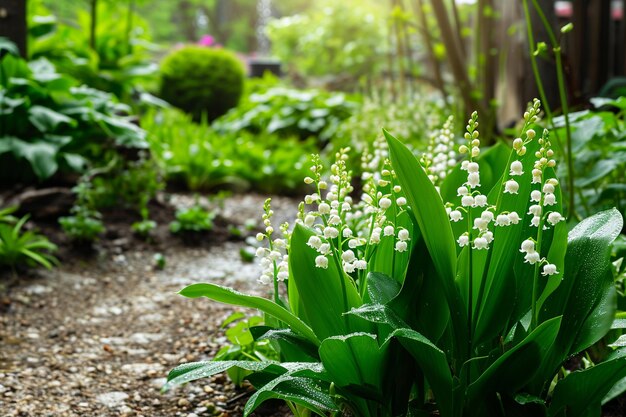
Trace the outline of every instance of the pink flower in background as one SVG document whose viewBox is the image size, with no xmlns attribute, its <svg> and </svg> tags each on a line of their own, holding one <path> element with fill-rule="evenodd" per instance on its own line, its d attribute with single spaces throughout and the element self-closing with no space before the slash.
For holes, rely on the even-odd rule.
<svg viewBox="0 0 626 417">
<path fill-rule="evenodd" d="M 204 46 L 208 47 L 215 46 L 216 43 L 214 37 L 210 35 L 205 35 L 201 37 L 202 38 L 198 41 L 198 45 Z"/>
</svg>

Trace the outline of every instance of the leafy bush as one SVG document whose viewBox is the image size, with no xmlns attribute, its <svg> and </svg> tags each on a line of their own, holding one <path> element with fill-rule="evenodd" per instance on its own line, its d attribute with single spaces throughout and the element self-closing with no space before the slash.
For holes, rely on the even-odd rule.
<svg viewBox="0 0 626 417">
<path fill-rule="evenodd" d="M 307 157 L 315 148 L 309 141 L 301 142 L 294 139 L 265 134 L 254 135 L 246 132 L 220 134 L 205 122 L 198 124 L 192 122 L 190 117 L 173 110 L 167 110 L 162 112 L 148 112 L 141 120 L 142 126 L 149 132 L 148 137 L 152 154 L 171 182 L 181 183 L 191 190 L 209 190 L 221 187 L 248 189 L 272 193 L 278 192 L 287 193 L 298 189 L 301 185 L 301 179 L 306 171 L 305 164 Z"/>
<path fill-rule="evenodd" d="M 314 160 L 312 177 L 305 180 L 314 186 L 313 194 L 306 196 L 293 232 L 282 226 L 283 237 L 278 238 L 271 224 L 272 211 L 266 203 L 264 219 L 266 230 L 257 237 L 270 245 L 258 251 L 264 269 L 259 282 L 273 287 L 273 300 L 247 295 L 213 284 L 194 284 L 180 291 L 189 298 L 205 297 L 236 305 L 260 309 L 271 319 L 281 361 L 229 361 L 186 364 L 171 371 L 166 388 L 237 367 L 253 372 L 247 378 L 257 389 L 245 406 L 244 417 L 269 398 L 285 399 L 298 412 L 321 414 L 345 412 L 355 416 L 394 416 L 438 414 L 444 417 L 477 416 L 600 416 L 600 405 L 625 391 L 620 381 L 626 377 L 626 348 L 618 347 L 601 363 L 572 371 L 562 368 L 564 361 L 599 341 L 610 329 L 615 316 L 615 291 L 610 261 L 610 245 L 622 229 L 623 219 L 616 210 L 607 210 L 581 222 L 569 232 L 561 212 L 562 204 L 549 133 L 536 134 L 533 125 L 538 120 L 539 102 L 535 102 L 525 114 L 523 127 L 504 161 L 496 156 L 502 151 L 481 152 L 476 113 L 469 121 L 460 152 L 468 157 L 444 180 L 439 192 L 419 160 L 398 140 L 386 133 L 391 161 L 385 161 L 364 187 L 364 199 L 356 204 L 350 197 L 352 189 L 344 151 L 339 153 L 331 169 L 330 181 L 323 179 L 320 159 Z"/>
<path fill-rule="evenodd" d="M 349 117 L 357 104 L 341 93 L 331 93 L 320 90 L 300 90 L 283 87 L 273 87 L 265 91 L 251 94 L 242 104 L 228 113 L 223 117 L 215 121 L 214 126 L 219 132 L 238 132 L 244 130 L 254 133 L 275 133 L 284 136 L 296 136 L 302 139 L 312 136 L 318 138 L 321 143 L 328 142 L 336 133 L 342 121 Z"/>
<path fill-rule="evenodd" d="M 44 181 L 58 172 L 81 172 L 88 164 L 100 164 L 119 148 L 146 148 L 145 132 L 123 115 L 129 112 L 128 107 L 115 101 L 110 94 L 83 86 L 77 88 L 75 80 L 56 72 L 55 67 L 44 58 L 29 63 L 13 55 L 5 55 L 0 62 L 0 182 L 25 182 Z"/>
<path fill-rule="evenodd" d="M 175 220 L 170 225 L 170 231 L 175 234 L 189 232 L 195 233 L 212 231 L 214 225 L 213 220 L 216 215 L 212 212 L 207 210 L 198 203 L 196 201 L 196 204 L 189 208 L 181 209 L 177 210 Z"/>
<path fill-rule="evenodd" d="M 90 47 L 90 31 L 91 13 L 76 7 L 70 24 L 61 22 L 45 7 L 35 0 L 29 4 L 29 53 L 31 59 L 45 58 L 53 62 L 60 72 L 67 74 L 90 87 L 109 92 L 125 103 L 134 104 L 138 98 L 148 97 L 144 91 L 156 89 L 158 66 L 150 61 L 151 54 L 157 47 L 150 43 L 147 24 L 136 13 L 132 18 L 132 29 L 119 22 L 124 21 L 128 24 L 127 9 L 104 2 L 98 2 L 97 15 L 98 22 L 95 37 L 95 49 Z"/>
<path fill-rule="evenodd" d="M 162 60 L 160 72 L 160 96 L 165 100 L 188 113 L 197 121 L 204 117 L 211 121 L 222 115 L 237 105 L 243 91 L 244 71 L 242 64 L 234 54 L 226 50 L 189 45 L 173 51 Z"/>
<path fill-rule="evenodd" d="M 16 210 L 16 208 L 0 209 L 0 265 L 10 267 L 15 275 L 15 268 L 21 265 L 28 266 L 38 265 L 51 269 L 58 261 L 52 254 L 57 250 L 57 246 L 52 243 L 44 236 L 30 230 L 22 230 L 28 220 L 29 216 L 24 216 L 18 220 L 10 214 Z"/>
</svg>

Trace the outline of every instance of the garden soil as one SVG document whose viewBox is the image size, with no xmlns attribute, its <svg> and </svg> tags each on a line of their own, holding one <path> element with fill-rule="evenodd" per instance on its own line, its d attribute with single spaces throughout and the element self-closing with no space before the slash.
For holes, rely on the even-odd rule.
<svg viewBox="0 0 626 417">
<path fill-rule="evenodd" d="M 198 381 L 165 393 L 160 392 L 168 371 L 179 364 L 192 361 L 210 360 L 226 340 L 219 324 L 233 311 L 232 307 L 201 299 L 190 300 L 175 294 L 183 287 L 194 282 L 211 282 L 234 287 L 242 291 L 263 295 L 267 289 L 258 285 L 259 265 L 242 261 L 239 252 L 246 245 L 242 238 L 234 239 L 226 232 L 226 225 L 241 225 L 248 219 L 260 219 L 264 197 L 247 195 L 228 198 L 219 211 L 219 231 L 191 243 L 168 235 L 165 222 L 154 243 L 142 242 L 124 232 L 129 228 L 113 221 L 110 231 L 92 252 L 67 245 L 59 234 L 61 265 L 52 271 L 22 273 L 18 282 L 0 292 L 0 417 L 19 416 L 187 416 L 240 416 L 251 389 L 234 387 L 224 375 Z M 273 205 L 278 222 L 295 217 L 297 201 L 285 198 L 273 198 Z M 273 417 L 289 415 L 287 407 L 275 402 L 270 402 L 258 409 L 255 415 Z M 194 204 L 191 196 L 174 196 L 171 202 L 175 207 Z M 155 253 L 162 253 L 166 260 L 166 268 L 157 271 L 153 258 Z"/>
</svg>

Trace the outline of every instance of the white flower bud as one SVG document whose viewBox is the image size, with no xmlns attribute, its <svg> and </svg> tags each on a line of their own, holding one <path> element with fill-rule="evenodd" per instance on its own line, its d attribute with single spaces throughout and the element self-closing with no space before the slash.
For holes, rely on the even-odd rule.
<svg viewBox="0 0 626 417">
<path fill-rule="evenodd" d="M 450 212 L 450 220 L 454 222 L 457 222 L 463 219 L 462 213 L 458 210 L 454 210 Z"/>
<path fill-rule="evenodd" d="M 482 250 L 483 249 L 488 249 L 488 246 L 489 244 L 486 238 L 483 237 L 479 237 L 474 240 L 474 249 Z"/>
<path fill-rule="evenodd" d="M 310 227 L 314 224 L 315 220 L 315 216 L 311 215 L 312 214 L 307 214 L 304 219 L 304 224 L 308 227 Z"/>
<path fill-rule="evenodd" d="M 476 194 L 478 195 L 474 196 L 474 202 L 473 206 L 476 207 L 484 207 L 488 204 L 487 197 L 487 196 L 480 194 Z"/>
<path fill-rule="evenodd" d="M 320 181 L 318 184 L 319 188 L 323 190 L 328 188 L 326 187 L 328 186 L 326 181 Z"/>
<path fill-rule="evenodd" d="M 480 174 L 477 172 L 472 172 L 468 174 L 468 178 L 467 182 L 470 187 L 473 188 L 480 186 Z"/>
<path fill-rule="evenodd" d="M 330 244 L 328 243 L 322 243 L 318 249 L 318 252 L 323 255 L 325 255 L 329 253 L 330 251 Z"/>
<path fill-rule="evenodd" d="M 329 204 L 323 202 L 319 204 L 318 210 L 320 214 L 329 214 L 331 209 L 329 205 Z"/>
<path fill-rule="evenodd" d="M 307 177 L 304 178 L 304 183 L 307 184 L 311 184 L 315 181 L 312 178 L 307 176 Z"/>
<path fill-rule="evenodd" d="M 555 205 L 556 203 L 556 199 L 555 194 L 551 193 L 547 193 L 544 197 L 544 206 L 548 206 Z"/>
<path fill-rule="evenodd" d="M 345 238 L 348 238 L 353 236 L 353 232 L 352 231 L 350 228 L 344 228 L 342 232 L 342 236 Z"/>
<path fill-rule="evenodd" d="M 472 146 L 471 156 L 475 158 L 475 157 L 479 156 L 480 152 L 480 148 L 476 146 L 474 146 L 473 148 Z"/>
<path fill-rule="evenodd" d="M 512 224 L 518 224 L 521 219 L 517 212 L 512 212 L 508 214 L 509 219 Z"/>
<path fill-rule="evenodd" d="M 346 250 L 346 251 L 342 253 L 342 260 L 346 262 L 351 262 L 355 260 L 355 255 L 353 251 L 351 250 Z"/>
<path fill-rule="evenodd" d="M 490 210 L 486 210 L 481 213 L 481 219 L 487 222 L 488 223 L 494 220 L 494 216 L 493 212 L 489 211 Z"/>
<path fill-rule="evenodd" d="M 479 164 L 475 162 L 470 162 L 467 167 L 468 172 L 471 173 L 478 173 L 479 171 Z"/>
<path fill-rule="evenodd" d="M 494 239 L 494 236 L 492 232 L 490 231 L 488 231 L 484 233 L 482 237 L 484 237 L 487 241 L 489 245 Z"/>
<path fill-rule="evenodd" d="M 533 190 L 530 195 L 530 201 L 533 202 L 540 202 L 541 198 L 541 192 L 538 190 Z"/>
<path fill-rule="evenodd" d="M 383 235 L 386 236 L 393 236 L 395 232 L 394 229 L 394 227 L 390 225 L 384 227 L 383 231 Z"/>
<path fill-rule="evenodd" d="M 520 252 L 524 253 L 533 252 L 535 251 L 535 243 L 532 239 L 527 239 L 522 242 Z"/>
<path fill-rule="evenodd" d="M 323 234 L 325 238 L 335 238 L 339 236 L 339 231 L 334 227 L 332 227 L 328 226 L 330 227 L 325 227 L 323 231 Z"/>
<path fill-rule="evenodd" d="M 290 274 L 286 271 L 279 271 L 277 275 L 277 279 L 280 281 L 284 281 L 288 279 L 289 275 Z"/>
<path fill-rule="evenodd" d="M 566 219 L 558 212 L 552 212 L 548 214 L 547 222 L 548 221 L 553 226 L 562 221 Z"/>
<path fill-rule="evenodd" d="M 395 250 L 399 252 L 403 252 L 407 250 L 408 244 L 407 246 L 407 242 L 403 241 L 397 241 L 395 245 Z"/>
<path fill-rule="evenodd" d="M 541 217 L 539 216 L 534 216 L 531 220 L 531 226 L 536 227 L 538 227 L 539 226 Z"/>
<path fill-rule="evenodd" d="M 326 269 L 327 269 L 328 265 L 328 260 L 325 256 L 321 255 L 320 255 L 315 258 L 315 266 L 319 268 Z"/>
<path fill-rule="evenodd" d="M 523 140 L 520 138 L 516 138 L 513 142 L 513 147 L 514 149 L 519 151 L 522 148 L 523 144 Z"/>
<path fill-rule="evenodd" d="M 407 201 L 405 197 L 398 197 L 396 200 L 396 204 L 400 207 L 405 206 L 407 203 Z"/>
<path fill-rule="evenodd" d="M 511 223 L 509 216 L 505 214 L 500 214 L 496 217 L 495 221 L 495 225 L 498 226 L 509 226 Z"/>
<path fill-rule="evenodd" d="M 540 255 L 538 252 L 534 251 L 530 252 L 527 252 L 524 258 L 526 263 L 533 264 L 534 264 L 540 261 Z"/>
<path fill-rule="evenodd" d="M 315 249 L 319 249 L 322 244 L 322 242 L 320 238 L 318 236 L 314 235 L 312 236 L 310 236 L 308 240 L 307 245 Z"/>
<path fill-rule="evenodd" d="M 505 184 L 505 188 L 504 193 L 517 194 L 519 189 L 519 184 L 514 180 L 507 180 Z"/>
<path fill-rule="evenodd" d="M 360 270 L 365 270 L 367 267 L 367 263 L 365 260 L 359 259 L 361 260 L 356 260 L 354 263 L 356 268 Z"/>
<path fill-rule="evenodd" d="M 481 218 L 475 218 L 474 221 L 474 229 L 478 229 L 480 231 L 486 231 L 488 227 L 488 221 L 485 220 Z"/>
<path fill-rule="evenodd" d="M 259 277 L 258 282 L 264 285 L 267 285 L 273 282 L 273 277 L 267 274 L 263 274 Z"/>
<path fill-rule="evenodd" d="M 542 275 L 545 276 L 558 274 L 557 268 L 556 265 L 552 264 L 546 264 L 545 266 L 544 264 Z"/>
<path fill-rule="evenodd" d="M 390 199 L 385 197 L 384 197 L 379 200 L 379 206 L 384 209 L 386 209 L 390 207 L 392 203 Z"/>
<path fill-rule="evenodd" d="M 546 193 L 553 193 L 555 192 L 555 188 L 554 185 L 547 183 L 543 185 L 543 192 Z"/>
<path fill-rule="evenodd" d="M 463 196 L 468 195 L 469 192 L 466 186 L 462 186 L 457 189 L 457 196 Z"/>
<path fill-rule="evenodd" d="M 398 239 L 402 241 L 405 241 L 409 239 L 409 233 L 407 229 L 400 229 L 398 232 Z"/>
<path fill-rule="evenodd" d="M 473 197 L 470 195 L 465 195 L 467 196 L 463 196 L 461 200 L 461 203 L 463 207 L 470 207 L 474 205 L 474 197 Z"/>
<path fill-rule="evenodd" d="M 510 175 L 513 176 L 518 176 L 523 174 L 523 165 L 521 162 L 516 160 L 511 163 L 510 170 Z"/>
<path fill-rule="evenodd" d="M 348 242 L 348 247 L 353 249 L 357 247 L 358 247 L 358 240 L 356 239 L 350 239 Z"/>
<path fill-rule="evenodd" d="M 347 211 L 351 211 L 351 207 L 350 203 L 346 202 L 343 202 L 341 206 L 342 211 L 347 212 Z"/>
<path fill-rule="evenodd" d="M 542 212 L 542 209 L 540 205 L 534 204 L 536 205 L 531 205 L 529 208 L 529 210 L 528 214 L 532 214 L 535 216 L 540 216 Z"/>
<path fill-rule="evenodd" d="M 462 247 L 467 246 L 469 243 L 469 237 L 467 234 L 463 234 L 458 238 L 457 242 L 461 248 Z"/>
<path fill-rule="evenodd" d="M 282 259 L 282 255 L 280 252 L 276 251 L 271 251 L 268 256 L 272 261 L 277 261 Z"/>
<path fill-rule="evenodd" d="M 340 224 L 341 222 L 341 220 L 339 216 L 335 214 L 334 214 L 330 216 L 328 220 L 328 224 L 335 226 Z"/>
<path fill-rule="evenodd" d="M 261 233 L 257 233 L 256 238 L 257 241 L 263 241 L 265 237 L 265 235 Z"/>
<path fill-rule="evenodd" d="M 354 263 L 344 263 L 343 267 L 345 272 L 349 274 L 354 272 L 356 269 L 356 267 Z"/>
<path fill-rule="evenodd" d="M 377 232 L 373 232 L 371 235 L 370 239 L 370 243 L 375 244 L 379 243 L 380 241 L 380 232 L 376 233 Z"/>
</svg>

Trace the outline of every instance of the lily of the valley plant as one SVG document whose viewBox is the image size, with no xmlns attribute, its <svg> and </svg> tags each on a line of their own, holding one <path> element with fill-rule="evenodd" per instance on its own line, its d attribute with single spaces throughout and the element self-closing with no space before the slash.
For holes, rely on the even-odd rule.
<svg viewBox="0 0 626 417">
<path fill-rule="evenodd" d="M 602 362 L 573 373 L 562 367 L 565 360 L 599 341 L 611 328 L 615 311 L 615 292 L 609 261 L 610 245 L 622 229 L 622 218 L 615 209 L 603 212 L 581 222 L 568 233 L 562 213 L 560 185 L 555 175 L 555 158 L 548 131 L 536 133 L 540 102 L 535 100 L 524 115 L 524 123 L 510 151 L 503 144 L 482 152 L 477 114 L 471 116 L 459 151 L 463 162 L 445 172 L 451 154 L 431 162 L 426 155 L 419 161 L 405 146 L 385 131 L 389 151 L 379 151 L 379 173 L 367 173 L 361 201 L 355 202 L 345 152 L 340 152 L 326 179 L 320 160 L 315 158 L 311 176 L 304 181 L 315 188 L 304 200 L 294 228 L 282 225 L 282 236 L 272 227 L 269 202 L 265 208 L 265 231 L 257 237 L 270 246 L 257 251 L 265 270 L 259 281 L 273 289 L 272 300 L 242 294 L 214 284 L 193 284 L 180 292 L 190 298 L 205 296 L 220 302 L 259 309 L 267 315 L 266 326 L 250 329 L 257 339 L 271 338 L 281 361 L 217 361 L 186 364 L 171 371 L 166 388 L 237 367 L 253 372 L 247 378 L 256 389 L 246 405 L 245 416 L 268 398 L 285 399 L 296 415 L 411 416 L 599 416 L 601 404 L 620 394 L 626 374 L 626 349 L 617 349 Z M 433 176 L 432 167 L 443 168 Z"/>
</svg>

